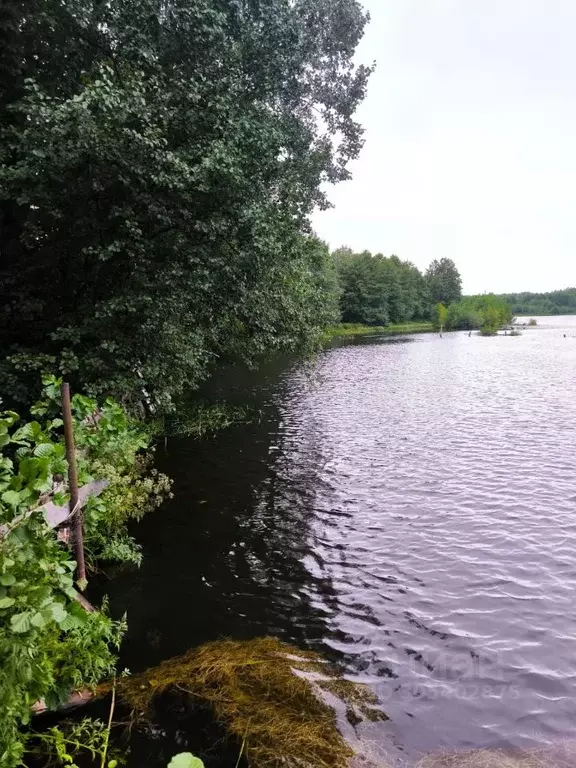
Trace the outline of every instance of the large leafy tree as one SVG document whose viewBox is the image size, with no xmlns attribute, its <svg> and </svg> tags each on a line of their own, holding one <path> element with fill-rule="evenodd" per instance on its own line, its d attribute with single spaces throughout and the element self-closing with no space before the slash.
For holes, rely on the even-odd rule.
<svg viewBox="0 0 576 768">
<path fill-rule="evenodd" d="M 431 300 L 434 304 L 441 303 L 448 305 L 453 302 L 459 301 L 462 296 L 462 282 L 460 274 L 454 262 L 450 259 L 446 258 L 432 261 L 426 273 L 426 279 Z"/>
<path fill-rule="evenodd" d="M 139 398 L 142 388 L 167 403 L 175 392 L 197 384 L 218 359 L 242 356 L 249 361 L 272 349 L 291 349 L 313 343 L 332 312 L 328 250 L 309 233 L 309 215 L 316 206 L 327 206 L 322 184 L 348 178 L 347 165 L 362 148 L 362 131 L 352 115 L 364 95 L 370 69 L 352 64 L 367 18 L 355 0 L 10 0 L 3 5 L 0 75 L 1 166 L 0 171 L 0 220 L 3 235 L 0 271 L 0 344 L 5 357 L 4 378 L 16 369 L 53 366 L 98 390 Z"/>
</svg>

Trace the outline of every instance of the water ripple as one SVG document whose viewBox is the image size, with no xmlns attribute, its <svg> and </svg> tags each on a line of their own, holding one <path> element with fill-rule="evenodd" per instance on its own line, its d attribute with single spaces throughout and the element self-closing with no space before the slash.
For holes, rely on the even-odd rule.
<svg viewBox="0 0 576 768">
<path fill-rule="evenodd" d="M 576 499 L 574 474 L 576 422 L 576 341 L 563 338 L 562 324 L 576 321 L 560 317 L 551 325 L 516 338 L 418 337 L 412 344 L 353 344 L 332 350 L 321 359 L 316 384 L 297 373 L 290 374 L 282 407 L 281 484 L 292 489 L 305 486 L 313 555 L 305 560 L 315 580 L 323 575 L 330 583 L 333 596 L 323 643 L 346 660 L 351 672 L 374 684 L 402 741 L 416 751 L 444 746 L 464 748 L 508 744 L 522 747 L 576 735 L 575 680 Z"/>
</svg>

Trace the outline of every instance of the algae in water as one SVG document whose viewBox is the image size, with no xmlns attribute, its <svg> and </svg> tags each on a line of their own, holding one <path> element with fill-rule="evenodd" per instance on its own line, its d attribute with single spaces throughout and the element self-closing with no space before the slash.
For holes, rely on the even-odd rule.
<svg viewBox="0 0 576 768">
<path fill-rule="evenodd" d="M 225 640 L 209 643 L 163 663 L 143 673 L 118 681 L 118 694 L 131 708 L 136 719 L 144 719 L 150 716 L 153 701 L 164 693 L 176 689 L 210 706 L 216 719 L 224 724 L 228 734 L 243 744 L 244 754 L 252 768 L 299 766 L 342 768 L 355 753 L 338 729 L 336 711 L 325 701 L 324 694 L 335 696 L 345 703 L 349 721 L 388 719 L 377 706 L 377 699 L 369 688 L 344 679 L 316 653 L 299 649 L 272 638 L 258 638 L 250 641 Z"/>
</svg>

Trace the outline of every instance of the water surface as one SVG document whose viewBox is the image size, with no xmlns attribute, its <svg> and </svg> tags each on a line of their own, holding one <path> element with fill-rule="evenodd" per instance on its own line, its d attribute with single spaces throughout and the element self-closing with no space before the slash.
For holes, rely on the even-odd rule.
<svg viewBox="0 0 576 768">
<path fill-rule="evenodd" d="M 159 464 L 175 478 L 175 499 L 141 523 L 136 532 L 145 545 L 145 561 L 139 573 L 127 573 L 110 584 L 115 608 L 128 608 L 129 632 L 122 661 L 135 671 L 201 642 L 224 636 L 246 638 L 269 633 L 304 647 L 312 647 L 341 662 L 349 675 L 374 687 L 391 719 L 371 736 L 393 742 L 408 755 L 446 747 L 536 746 L 576 736 L 576 479 L 576 317 L 539 318 L 539 326 L 516 338 L 453 334 L 352 340 L 325 352 L 313 366 L 278 364 L 253 375 L 236 371 L 212 383 L 212 395 L 253 404 L 255 420 L 202 442 L 171 440 L 159 452 Z"/>
</svg>

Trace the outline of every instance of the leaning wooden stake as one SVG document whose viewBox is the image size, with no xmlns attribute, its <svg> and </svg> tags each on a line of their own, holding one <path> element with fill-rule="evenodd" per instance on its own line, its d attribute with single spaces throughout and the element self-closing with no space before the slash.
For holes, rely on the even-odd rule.
<svg viewBox="0 0 576 768">
<path fill-rule="evenodd" d="M 74 549 L 76 562 L 76 579 L 78 587 L 82 590 L 87 586 L 84 554 L 82 512 L 79 504 L 77 471 L 72 419 L 70 395 L 70 388 L 68 383 L 64 382 L 61 389 L 63 417 L 64 423 L 66 452 L 67 456 L 70 497 L 69 507 L 72 524 Z"/>
</svg>

